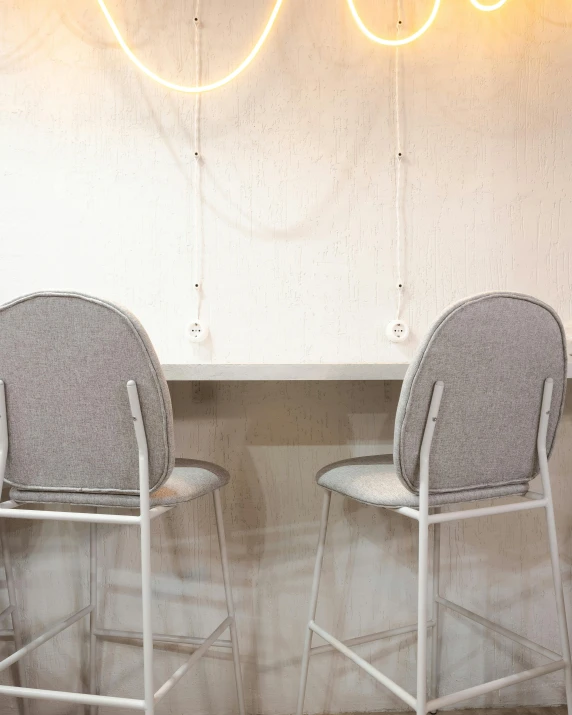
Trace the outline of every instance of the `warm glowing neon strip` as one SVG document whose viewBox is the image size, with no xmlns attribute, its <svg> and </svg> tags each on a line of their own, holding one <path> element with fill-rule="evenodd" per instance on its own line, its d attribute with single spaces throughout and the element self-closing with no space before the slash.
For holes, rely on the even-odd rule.
<svg viewBox="0 0 572 715">
<path fill-rule="evenodd" d="M 471 4 L 476 8 L 482 11 L 488 12 L 496 10 L 503 6 L 507 0 L 501 0 L 491 5 L 485 5 L 478 1 L 480 0 L 470 0 Z"/>
<path fill-rule="evenodd" d="M 414 33 L 404 38 L 392 40 L 380 37 L 371 32 L 366 26 L 358 13 L 353 0 L 347 0 L 348 5 L 356 23 L 364 35 L 376 43 L 389 46 L 398 46 L 407 44 L 412 42 L 421 36 L 430 26 L 433 22 L 439 10 L 441 0 L 435 0 L 433 8 L 428 19 L 422 27 Z"/>
<path fill-rule="evenodd" d="M 271 15 L 259 39 L 245 60 L 233 71 L 225 77 L 213 83 L 200 86 L 183 86 L 167 81 L 153 72 L 140 61 L 126 43 L 112 17 L 103 0 L 98 0 L 99 5 L 120 46 L 131 61 L 144 73 L 153 80 L 167 88 L 184 93 L 200 93 L 214 90 L 230 82 L 240 74 L 255 58 L 268 36 L 279 12 L 284 0 L 277 0 Z"/>
</svg>

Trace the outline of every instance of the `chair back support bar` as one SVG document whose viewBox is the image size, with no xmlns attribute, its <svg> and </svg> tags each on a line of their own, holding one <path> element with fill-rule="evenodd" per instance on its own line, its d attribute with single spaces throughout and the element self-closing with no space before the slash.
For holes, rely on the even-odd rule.
<svg viewBox="0 0 572 715">
<path fill-rule="evenodd" d="M 408 371 L 402 389 L 396 419 L 394 447 L 394 462 L 400 479 L 410 491 L 419 492 L 421 449 L 433 388 L 438 381 L 444 382 L 445 387 L 431 447 L 429 493 L 437 493 L 529 482 L 538 472 L 537 443 L 539 419 L 545 380 L 553 379 L 552 406 L 546 432 L 547 452 L 550 453 L 564 404 L 567 363 L 566 338 L 559 317 L 549 306 L 534 298 L 524 295 L 498 292 L 479 295 L 462 301 L 448 309 L 436 322 L 426 337 Z"/>
<path fill-rule="evenodd" d="M 129 380 L 135 381 L 142 412 L 149 456 L 149 488 L 156 489 L 167 479 L 174 466 L 173 418 L 168 388 L 157 357 L 148 336 L 135 317 L 125 310 L 103 300 L 72 293 L 36 293 L 18 299 L 0 308 L 0 378 L 5 387 L 9 444 L 5 477 L 7 482 L 23 489 L 65 492 L 139 493 L 139 452 L 126 386 Z M 5 415 L 0 415 L 0 431 L 5 420 Z"/>
</svg>

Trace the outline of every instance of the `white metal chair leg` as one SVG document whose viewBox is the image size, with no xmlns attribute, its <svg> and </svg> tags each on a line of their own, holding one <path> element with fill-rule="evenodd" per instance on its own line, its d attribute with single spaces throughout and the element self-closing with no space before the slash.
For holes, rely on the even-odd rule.
<svg viewBox="0 0 572 715">
<path fill-rule="evenodd" d="M 144 698 L 146 715 L 154 715 L 153 648 L 153 639 L 151 606 L 152 602 L 151 581 L 151 548 L 150 529 L 151 525 L 149 487 L 149 471 L 148 448 L 139 398 L 136 383 L 130 380 L 127 384 L 127 389 L 134 425 L 139 454 L 140 519 L 141 559 L 142 594 L 142 630 L 144 673 Z"/>
<path fill-rule="evenodd" d="M 310 653 L 312 642 L 313 632 L 309 626 L 314 621 L 316 613 L 319 588 L 323 559 L 331 497 L 331 492 L 326 490 L 324 495 L 319 536 L 316 557 L 310 602 L 309 619 L 305 638 L 298 697 L 296 715 L 302 715 L 303 711 L 309 665 Z"/>
<path fill-rule="evenodd" d="M 9 602 L 13 609 L 11 614 L 14 637 L 15 650 L 19 650 L 22 646 L 22 633 L 20 616 L 17 604 L 14 579 L 10 551 L 4 522 L 0 523 L 0 540 L 5 571 Z M 15 665 L 15 669 L 17 676 L 19 686 L 24 687 L 25 681 L 22 661 L 18 660 Z M 29 703 L 27 699 L 23 698 L 21 708 L 23 715 L 29 715 Z"/>
<path fill-rule="evenodd" d="M 154 715 L 153 653 L 153 639 L 151 605 L 152 601 L 151 584 L 151 567 L 150 518 L 147 510 L 146 518 L 143 518 L 140 526 L 141 546 L 142 601 L 143 628 L 142 633 L 144 669 L 144 689 L 145 715 Z M 141 502 L 145 498 L 142 493 Z M 141 509 L 142 517 L 145 510 Z M 149 497 L 147 492 L 147 502 Z"/>
<path fill-rule="evenodd" d="M 429 460 L 432 441 L 444 387 L 443 382 L 437 382 L 434 387 L 426 426 L 420 452 L 419 512 L 418 615 L 417 666 L 417 680 L 416 711 L 417 715 L 426 715 L 427 708 L 427 620 L 428 571 L 429 537 Z"/>
<path fill-rule="evenodd" d="M 568 715 L 572 715 L 572 673 L 570 647 L 564 599 L 556 534 L 556 530 L 553 505 L 551 496 L 550 494 L 549 504 L 546 508 L 547 523 L 554 584 L 558 619 L 563 657 L 566 662 L 565 675 L 566 698 L 567 702 Z"/>
<path fill-rule="evenodd" d="M 239 646 L 236 625 L 234 604 L 231 584 L 227 550 L 220 495 L 220 490 L 216 489 L 213 493 L 213 497 L 215 512 L 217 531 L 220 549 L 224 584 L 228 615 L 231 620 L 229 628 L 231 641 L 238 701 L 239 711 L 239 715 L 245 715 L 245 709 L 242 676 L 240 662 Z"/>
<path fill-rule="evenodd" d="M 419 532 L 419 556 L 418 579 L 418 621 L 417 664 L 417 692 L 416 697 L 417 705 L 416 709 L 417 715 L 426 715 L 427 691 L 427 605 L 428 579 L 428 562 L 429 542 L 428 511 L 425 505 L 425 514 L 423 514 L 423 507 L 420 507 Z"/>
<path fill-rule="evenodd" d="M 553 387 L 553 380 L 548 378 L 545 382 L 537 441 L 537 447 L 540 471 L 546 507 L 547 528 L 552 568 L 563 660 L 566 664 L 565 671 L 565 681 L 568 715 L 572 715 L 572 664 L 563 590 L 558 549 L 552 492 L 550 480 L 546 447 L 546 437 L 550 415 Z"/>
<path fill-rule="evenodd" d="M 97 626 L 97 525 L 91 522 L 90 527 L 90 604 L 95 608 L 90 612 L 89 633 L 89 692 L 95 696 L 98 690 L 97 681 L 96 663 L 97 647 L 97 638 L 95 634 Z M 91 715 L 97 715 L 99 708 L 95 705 L 91 705 L 89 711 Z"/>
<path fill-rule="evenodd" d="M 433 549 L 432 572 L 432 619 L 434 624 L 432 629 L 431 642 L 430 687 L 430 699 L 438 698 L 439 692 L 440 658 L 441 630 L 441 607 L 437 600 L 440 594 L 440 531 L 441 525 L 437 523 L 433 527 Z M 435 509 L 435 514 L 440 510 Z"/>
</svg>

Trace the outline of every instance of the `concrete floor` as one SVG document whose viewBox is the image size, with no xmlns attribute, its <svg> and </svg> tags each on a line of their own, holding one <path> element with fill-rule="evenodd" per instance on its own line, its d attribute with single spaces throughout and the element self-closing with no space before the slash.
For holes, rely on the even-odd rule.
<svg viewBox="0 0 572 715">
<path fill-rule="evenodd" d="M 447 710 L 447 715 L 536 715 L 566 715 L 567 711 L 566 706 L 554 706 L 552 707 L 529 707 L 507 708 L 477 709 L 451 710 Z"/>
<path fill-rule="evenodd" d="M 567 711 L 566 706 L 556 706 L 552 707 L 529 707 L 507 708 L 476 709 L 452 710 L 447 710 L 447 715 L 566 715 Z"/>
<path fill-rule="evenodd" d="M 460 709 L 441 711 L 449 715 L 567 715 L 567 710 L 566 706 L 554 706 L 552 707 L 528 707 L 508 708 Z M 379 715 L 404 715 L 404 712 L 386 713 L 379 713 Z"/>
<path fill-rule="evenodd" d="M 475 710 L 467 708 L 466 710 L 447 710 L 447 715 L 535 715 L 566 715 L 566 705 L 559 705 L 555 707 L 545 708 L 483 708 Z"/>
</svg>

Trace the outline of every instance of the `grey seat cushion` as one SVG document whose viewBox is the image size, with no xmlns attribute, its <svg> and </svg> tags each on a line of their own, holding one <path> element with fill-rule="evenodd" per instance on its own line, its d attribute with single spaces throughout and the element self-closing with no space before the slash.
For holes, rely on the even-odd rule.
<svg viewBox="0 0 572 715">
<path fill-rule="evenodd" d="M 419 507 L 419 496 L 406 488 L 397 474 L 391 455 L 376 455 L 344 460 L 328 465 L 319 471 L 316 478 L 319 485 L 325 488 L 369 505 L 396 508 L 404 506 Z M 528 490 L 528 483 L 493 486 L 484 488 L 429 494 L 429 505 L 434 506 L 514 495 L 524 495 Z"/>
<path fill-rule="evenodd" d="M 150 495 L 150 506 L 169 506 L 195 499 L 226 485 L 229 480 L 229 473 L 220 466 L 202 461 L 187 459 L 177 459 L 169 479 Z M 139 497 L 134 495 L 85 492 L 52 492 L 20 489 L 12 486 L 9 498 L 19 503 L 54 503 L 121 508 L 139 508 Z"/>
</svg>

